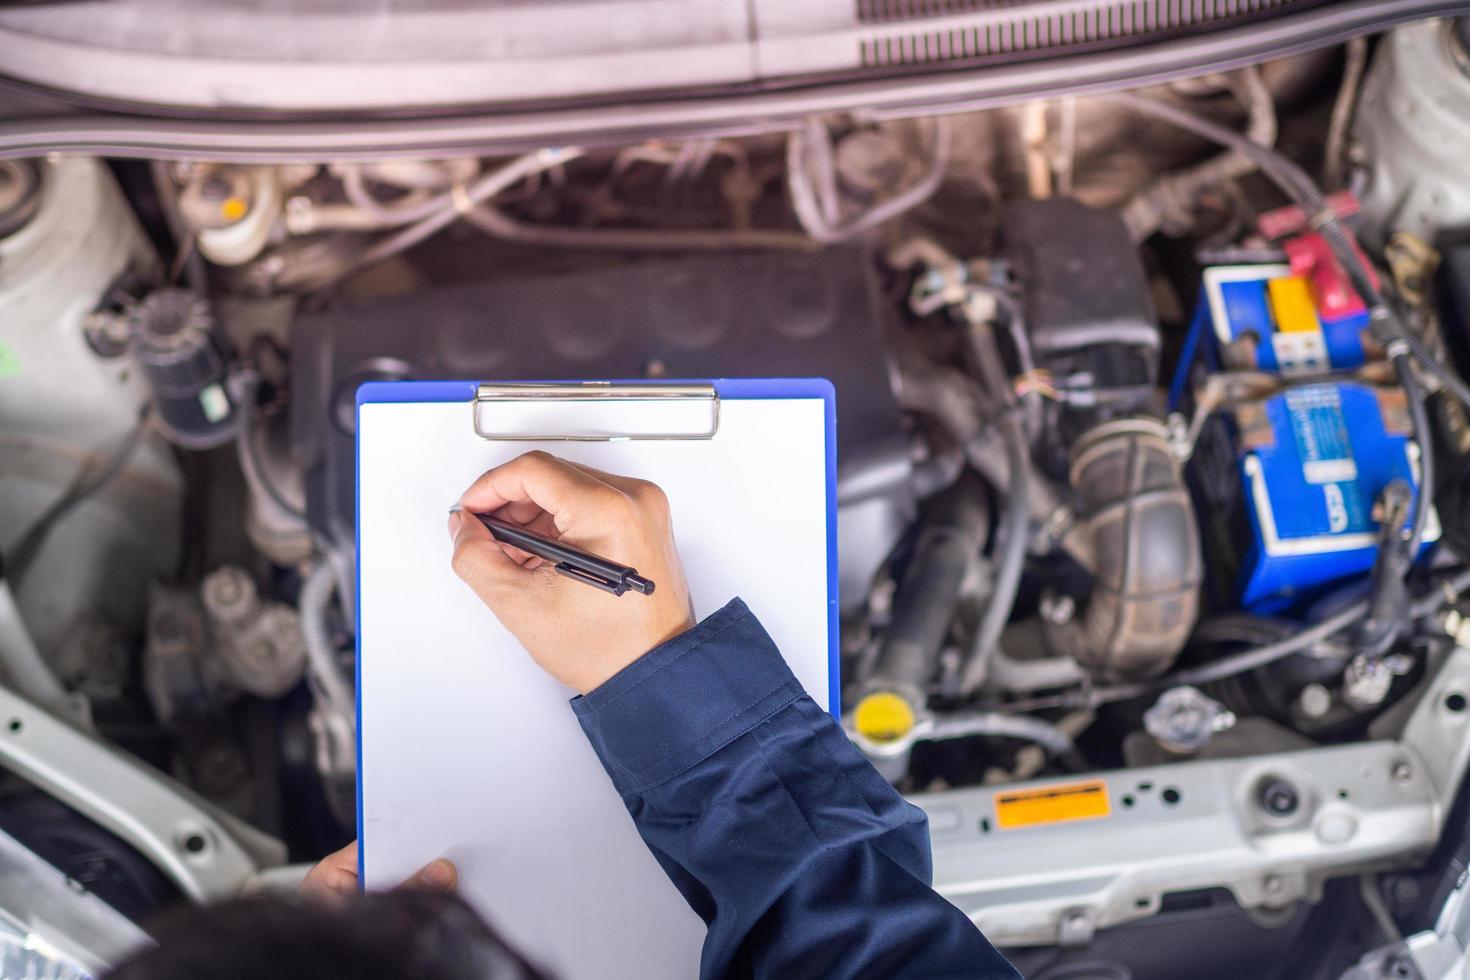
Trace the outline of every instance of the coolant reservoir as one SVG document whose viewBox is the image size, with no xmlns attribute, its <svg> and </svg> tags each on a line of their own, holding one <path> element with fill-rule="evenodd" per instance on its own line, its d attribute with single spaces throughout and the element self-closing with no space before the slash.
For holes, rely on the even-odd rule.
<svg viewBox="0 0 1470 980">
<path fill-rule="evenodd" d="M 152 252 L 110 171 L 94 158 L 70 157 L 47 161 L 0 161 L 0 554 L 17 595 L 25 622 L 46 657 L 80 680 L 126 636 L 142 628 L 149 579 L 172 569 L 178 557 L 181 479 L 172 451 L 154 434 L 144 439 L 114 478 L 63 516 L 25 567 L 15 569 L 16 547 L 42 514 L 68 490 L 85 466 L 103 466 L 134 428 L 148 393 L 128 356 L 102 357 L 88 344 L 84 322 L 122 272 L 130 268 L 151 268 Z"/>
</svg>

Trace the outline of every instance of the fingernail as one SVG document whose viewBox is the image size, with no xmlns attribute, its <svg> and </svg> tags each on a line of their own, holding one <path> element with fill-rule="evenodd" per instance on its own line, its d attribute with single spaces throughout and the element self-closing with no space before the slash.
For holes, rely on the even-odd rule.
<svg viewBox="0 0 1470 980">
<path fill-rule="evenodd" d="M 430 863 L 422 872 L 420 877 L 425 884 L 438 889 L 447 890 L 453 889 L 457 880 L 457 872 L 453 865 L 447 860 L 440 858 Z"/>
<path fill-rule="evenodd" d="M 456 538 L 461 525 L 462 515 L 459 510 L 453 510 L 449 513 L 448 520 L 448 531 L 451 538 Z"/>
</svg>

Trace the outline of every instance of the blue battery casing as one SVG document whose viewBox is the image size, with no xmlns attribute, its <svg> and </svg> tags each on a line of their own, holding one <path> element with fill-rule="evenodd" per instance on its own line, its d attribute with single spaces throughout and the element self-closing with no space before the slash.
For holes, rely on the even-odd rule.
<svg viewBox="0 0 1470 980">
<path fill-rule="evenodd" d="M 1315 374 L 1355 368 L 1365 364 L 1366 356 L 1362 338 L 1368 322 L 1367 312 L 1331 320 L 1319 318 L 1316 331 L 1283 330 L 1277 322 L 1268 296 L 1270 280 L 1292 276 L 1290 265 L 1214 266 L 1204 271 L 1202 308 L 1210 320 L 1218 349 L 1247 338 L 1255 339 L 1254 364 L 1237 366 L 1286 375 Z"/>
<path fill-rule="evenodd" d="M 1243 569 L 1241 600 L 1244 607 L 1260 614 L 1279 611 L 1328 582 L 1370 570 L 1375 556 L 1378 525 L 1372 510 L 1382 491 L 1393 480 L 1403 480 L 1417 491 L 1418 447 L 1403 430 L 1402 394 L 1396 389 L 1377 389 L 1354 383 L 1330 383 L 1294 388 L 1237 412 L 1240 459 L 1252 540 Z M 1438 525 L 1431 514 L 1425 537 L 1426 544 L 1438 538 Z"/>
</svg>

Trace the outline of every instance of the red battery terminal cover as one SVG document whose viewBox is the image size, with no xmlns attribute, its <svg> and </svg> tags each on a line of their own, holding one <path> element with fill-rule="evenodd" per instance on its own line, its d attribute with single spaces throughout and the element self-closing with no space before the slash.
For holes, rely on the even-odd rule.
<svg viewBox="0 0 1470 980">
<path fill-rule="evenodd" d="M 1284 241 L 1283 246 L 1294 275 L 1307 279 L 1310 284 L 1319 317 L 1325 321 L 1337 321 L 1366 313 L 1366 305 L 1351 284 L 1345 271 L 1332 252 L 1326 240 L 1318 233 L 1312 232 Z M 1353 246 L 1362 259 L 1362 263 L 1375 287 L 1379 285 L 1376 272 L 1355 242 Z"/>
<path fill-rule="evenodd" d="M 1346 273 L 1321 235 L 1310 230 L 1308 218 L 1301 208 L 1293 205 L 1266 212 L 1257 219 L 1257 227 L 1262 235 L 1271 240 L 1287 239 L 1281 243 L 1294 275 L 1306 279 L 1310 285 L 1318 316 L 1327 323 L 1360 316 L 1366 312 L 1366 305 L 1351 285 Z M 1340 191 L 1328 197 L 1328 204 L 1339 218 L 1348 219 L 1360 213 L 1360 203 L 1350 191 Z M 1371 263 L 1354 243 L 1373 284 L 1378 286 L 1378 279 Z"/>
</svg>

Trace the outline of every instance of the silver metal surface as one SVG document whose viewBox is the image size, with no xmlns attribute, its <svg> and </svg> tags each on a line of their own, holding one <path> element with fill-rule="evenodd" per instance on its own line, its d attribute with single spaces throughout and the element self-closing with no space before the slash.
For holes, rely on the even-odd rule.
<svg viewBox="0 0 1470 980">
<path fill-rule="evenodd" d="M 82 975 L 67 964 L 97 975 L 151 941 L 143 931 L 104 902 L 71 883 L 64 874 L 6 834 L 0 832 L 0 975 L 8 980 L 25 978 L 78 977 Z M 62 962 L 40 966 L 35 953 L 49 954 Z"/>
<path fill-rule="evenodd" d="M 1470 976 L 1470 886 L 1463 882 L 1448 896 L 1438 915 L 1434 927 L 1406 937 L 1402 940 L 1369 951 L 1351 968 L 1342 975 L 1341 980 L 1464 980 Z"/>
<path fill-rule="evenodd" d="M 1165 893 L 1224 887 L 1246 908 L 1279 908 L 1318 897 L 1327 878 L 1410 862 L 1435 844 L 1470 757 L 1470 650 L 1455 649 L 1425 687 L 1399 738 L 1218 761 L 1197 761 L 1097 774 L 1107 787 L 1112 812 L 1103 817 L 1001 830 L 995 805 L 998 793 L 1068 784 L 1066 779 L 911 796 L 929 814 L 936 888 L 970 916 L 999 945 L 1050 945 L 1155 913 Z M 1286 815 L 1266 813 L 1258 798 L 1266 782 L 1289 782 L 1300 802 Z"/>
<path fill-rule="evenodd" d="M 152 262 L 151 249 L 114 178 L 101 161 L 81 157 L 43 162 L 41 200 L 35 216 L 20 230 L 0 240 L 0 552 L 13 559 L 15 545 L 86 469 L 111 458 L 135 426 L 148 394 L 136 367 L 126 358 L 101 358 L 87 344 L 86 317 L 123 269 Z M 51 531 L 13 588 L 18 609 L 36 648 L 55 672 L 64 663 L 87 665 L 92 640 L 105 630 L 120 638 L 140 628 L 145 614 L 148 580 L 173 573 L 180 534 L 181 479 L 174 452 L 156 433 L 147 434 L 109 484 L 76 505 Z M 76 682 L 86 666 L 61 679 Z M 35 687 L 20 688 L 48 702 Z"/>
<path fill-rule="evenodd" d="M 712 384 L 615 384 L 603 382 L 584 382 L 568 384 L 532 383 L 479 384 L 473 408 L 475 434 L 490 441 L 574 441 L 578 442 L 629 441 L 708 440 L 716 435 L 719 427 L 720 399 Z M 568 403 L 609 402 L 632 403 L 687 403 L 693 401 L 708 403 L 710 407 L 709 427 L 693 432 L 668 432 L 613 434 L 523 433 L 499 433 L 485 431 L 482 410 L 487 405 L 499 403 L 551 402 Z"/>
<path fill-rule="evenodd" d="M 1360 196 L 1365 219 L 1364 246 L 1381 249 L 1394 231 L 1407 231 L 1428 242 L 1435 242 L 1440 232 L 1470 229 L 1470 181 L 1465 180 L 1466 161 L 1470 159 L 1470 69 L 1448 21 L 1425 21 L 1394 30 L 1377 49 L 1357 110 L 1354 137 L 1363 155 L 1369 181 Z"/>
<path fill-rule="evenodd" d="M 78 731 L 10 691 L 0 688 L 0 765 L 113 832 L 143 853 L 193 901 L 209 901 L 234 896 L 261 866 L 283 864 L 286 850 L 279 842 L 210 806 L 159 772 L 123 752 Z"/>
<path fill-rule="evenodd" d="M 615 113 L 600 104 L 567 107 L 564 103 L 512 112 L 467 111 L 458 116 L 311 123 L 132 117 L 117 113 L 33 118 L 0 125 L 0 157 L 27 157 L 58 151 L 159 158 L 265 162 L 375 160 L 388 158 L 524 152 L 555 142 L 589 146 L 626 144 L 654 137 L 735 135 L 791 130 L 812 113 L 859 111 L 876 118 L 991 108 L 1059 95 L 1086 94 L 1220 72 L 1329 46 L 1350 38 L 1426 17 L 1465 12 L 1465 0 L 1341 0 L 1272 19 L 1117 52 L 1098 52 L 1037 61 L 821 82 L 803 86 L 754 88 L 713 99 L 700 90 L 683 97 L 649 98 L 645 92 Z M 371 60 L 359 64 L 353 81 L 387 79 L 384 64 Z M 171 93 L 185 88 L 171 72 L 167 79 Z M 476 66 L 476 81 L 487 78 L 484 64 Z M 406 102 L 399 86 L 393 106 Z M 72 60 L 79 70 L 92 62 Z M 439 86 L 436 92 L 467 90 Z"/>
</svg>

